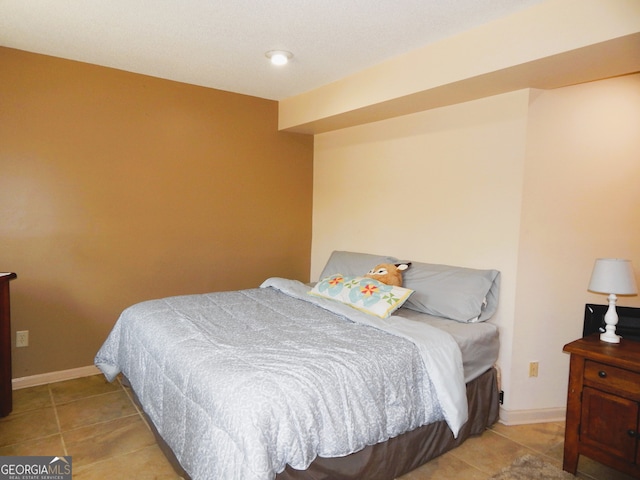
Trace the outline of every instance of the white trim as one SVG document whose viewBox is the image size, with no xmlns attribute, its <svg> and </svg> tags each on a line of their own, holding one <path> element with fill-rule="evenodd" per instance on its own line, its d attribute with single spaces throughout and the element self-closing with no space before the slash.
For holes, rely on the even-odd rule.
<svg viewBox="0 0 640 480">
<path fill-rule="evenodd" d="M 565 421 L 566 415 L 566 408 L 564 407 L 542 409 L 509 411 L 501 407 L 500 409 L 499 418 L 500 423 L 510 426 L 510 425 L 514 425 L 540 423 Z"/>
<path fill-rule="evenodd" d="M 12 389 L 14 390 L 51 383 L 94 375 L 101 373 L 97 367 L 92 365 L 68 370 L 59 371 L 12 379 Z"/>
</svg>

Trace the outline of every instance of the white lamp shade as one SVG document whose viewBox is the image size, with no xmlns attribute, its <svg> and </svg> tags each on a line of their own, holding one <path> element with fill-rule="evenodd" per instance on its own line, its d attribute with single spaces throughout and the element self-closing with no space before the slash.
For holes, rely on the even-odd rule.
<svg viewBox="0 0 640 480">
<path fill-rule="evenodd" d="M 606 258 L 602 259 L 596 259 L 588 289 L 593 292 L 600 293 L 623 295 L 632 295 L 637 294 L 637 288 L 633 268 L 629 260 L 621 259 Z"/>
</svg>

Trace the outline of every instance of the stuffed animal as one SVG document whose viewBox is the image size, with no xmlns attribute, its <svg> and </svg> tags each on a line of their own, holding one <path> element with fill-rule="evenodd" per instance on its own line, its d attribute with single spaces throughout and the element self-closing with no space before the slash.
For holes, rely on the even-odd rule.
<svg viewBox="0 0 640 480">
<path fill-rule="evenodd" d="M 380 264 L 376 266 L 367 273 L 365 277 L 377 280 L 382 283 L 394 286 L 402 287 L 403 277 L 401 273 L 412 265 L 409 261 L 404 263 L 392 264 L 386 263 Z"/>
</svg>

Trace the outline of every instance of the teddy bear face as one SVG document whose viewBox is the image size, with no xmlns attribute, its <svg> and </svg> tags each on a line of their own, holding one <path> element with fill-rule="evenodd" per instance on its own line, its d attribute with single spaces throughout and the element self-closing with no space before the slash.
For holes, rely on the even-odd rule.
<svg viewBox="0 0 640 480">
<path fill-rule="evenodd" d="M 365 275 L 365 278 L 369 278 L 374 279 L 382 283 L 389 285 L 401 287 L 403 282 L 402 272 L 408 268 L 412 263 L 403 263 L 395 264 L 383 263 L 376 266 Z"/>
</svg>

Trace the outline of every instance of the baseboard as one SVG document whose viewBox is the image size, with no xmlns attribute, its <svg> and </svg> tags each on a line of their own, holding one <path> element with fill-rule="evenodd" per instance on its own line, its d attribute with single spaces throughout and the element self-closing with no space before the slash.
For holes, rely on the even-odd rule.
<svg viewBox="0 0 640 480">
<path fill-rule="evenodd" d="M 89 366 L 66 370 L 46 373 L 31 376 L 12 379 L 12 389 L 14 390 L 51 383 L 94 375 L 101 373 L 97 367 L 92 365 Z"/>
<path fill-rule="evenodd" d="M 555 422 L 564 421 L 566 416 L 566 408 L 563 407 L 559 408 L 539 409 L 531 410 L 517 410 L 513 411 L 507 410 L 501 407 L 499 414 L 499 422 L 508 425 L 514 425 L 540 423 Z"/>
</svg>

